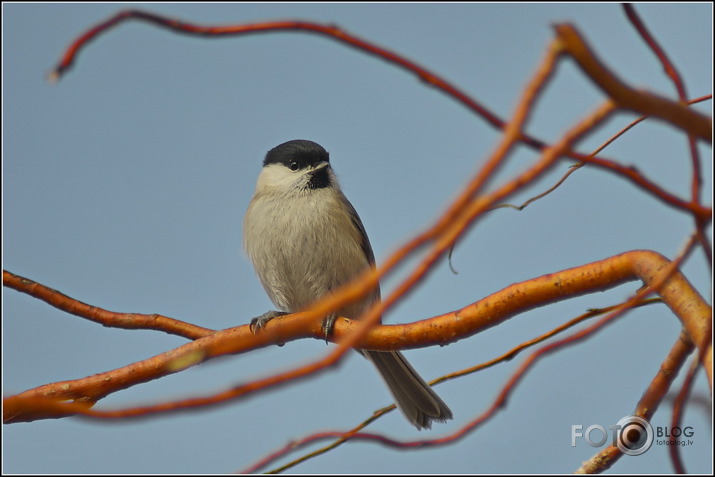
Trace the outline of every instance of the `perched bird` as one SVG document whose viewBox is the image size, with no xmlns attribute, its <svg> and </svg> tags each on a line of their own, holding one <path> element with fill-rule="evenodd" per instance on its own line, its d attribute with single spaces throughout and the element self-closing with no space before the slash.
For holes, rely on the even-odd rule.
<svg viewBox="0 0 715 477">
<path fill-rule="evenodd" d="M 356 211 L 341 190 L 330 164 L 328 152 L 317 143 L 306 140 L 292 140 L 272 148 L 265 157 L 253 197 L 244 218 L 243 228 L 245 249 L 265 290 L 279 312 L 269 312 L 252 321 L 256 332 L 269 320 L 282 314 L 298 312 L 358 276 L 369 267 L 374 267 L 374 255 L 363 225 Z M 419 429 L 430 428 L 433 420 L 444 421 L 453 418 L 450 409 L 416 372 L 399 351 L 360 350 L 377 368 L 407 420 Z M 367 297 L 344 307 L 326 319 L 325 329 L 329 332 L 337 315 L 356 319 L 373 303 L 381 298 L 379 286 Z"/>
</svg>

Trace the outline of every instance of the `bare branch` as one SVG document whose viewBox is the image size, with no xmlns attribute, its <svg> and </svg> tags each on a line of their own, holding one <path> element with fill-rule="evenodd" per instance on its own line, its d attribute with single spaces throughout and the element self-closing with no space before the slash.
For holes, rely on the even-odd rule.
<svg viewBox="0 0 715 477">
<path fill-rule="evenodd" d="M 669 261 L 653 251 L 632 251 L 604 260 L 512 285 L 460 310 L 410 324 L 375 326 L 357 344 L 357 348 L 385 350 L 404 349 L 446 344 L 476 334 L 525 311 L 587 293 L 603 290 L 639 278 L 647 285 L 656 286 L 662 299 L 681 320 L 689 336 L 698 344 L 711 336 L 710 308 L 677 270 L 661 286 L 662 269 L 668 268 Z M 167 352 L 122 368 L 80 379 L 44 385 L 4 399 L 4 422 L 24 422 L 51 417 L 62 417 L 78 413 L 97 418 L 143 417 L 150 414 L 171 412 L 224 403 L 323 370 L 338 361 L 334 352 L 318 362 L 226 390 L 217 394 L 167 403 L 113 411 L 86 409 L 88 405 L 113 392 L 170 374 L 218 356 L 241 353 L 274 343 L 281 343 L 307 337 L 322 339 L 321 321 L 307 312 L 274 319 L 268 323 L 262 333 L 252 334 L 246 325 L 220 331 Z M 342 318 L 336 321 L 333 339 L 340 342 L 350 338 L 362 323 Z M 712 381 L 712 356 L 708 349 L 700 348 L 706 355 L 705 368 Z"/>
<path fill-rule="evenodd" d="M 91 305 L 86 304 L 70 297 L 58 291 L 3 269 L 3 285 L 39 299 L 58 309 L 77 316 L 85 318 L 108 327 L 127 329 L 140 329 L 155 330 L 192 339 L 208 336 L 216 330 L 205 328 L 161 315 L 155 314 L 121 313 L 113 312 Z"/>
<path fill-rule="evenodd" d="M 554 27 L 565 51 L 575 60 L 578 65 L 591 80 L 622 108 L 664 120 L 688 133 L 708 142 L 712 143 L 712 122 L 710 118 L 690 109 L 684 104 L 672 101 L 649 92 L 636 90 L 628 86 L 601 63 L 574 27 L 568 24 L 561 24 Z"/>
</svg>

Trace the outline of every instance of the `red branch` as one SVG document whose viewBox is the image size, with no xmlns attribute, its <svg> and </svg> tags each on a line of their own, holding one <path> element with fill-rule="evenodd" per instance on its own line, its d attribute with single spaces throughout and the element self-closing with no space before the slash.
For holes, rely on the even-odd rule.
<svg viewBox="0 0 715 477">
<path fill-rule="evenodd" d="M 74 315 L 91 320 L 104 326 L 127 329 L 141 329 L 162 331 L 194 340 L 211 334 L 216 331 L 189 323 L 155 314 L 122 313 L 109 311 L 96 306 L 86 304 L 70 297 L 56 290 L 31 280 L 12 273 L 3 269 L 3 285 L 41 300 L 58 309 Z"/>
<path fill-rule="evenodd" d="M 568 24 L 559 24 L 554 27 L 557 36 L 561 42 L 564 52 L 573 58 L 578 66 L 591 80 L 600 89 L 622 109 L 627 110 L 661 119 L 707 142 L 712 143 L 712 119 L 689 108 L 686 104 L 675 102 L 666 98 L 646 91 L 633 88 L 624 83 L 616 74 L 607 68 L 573 26 Z"/>
<path fill-rule="evenodd" d="M 341 348 L 321 360 L 303 367 L 241 385 L 213 395 L 117 411 L 96 411 L 88 408 L 110 390 L 106 387 L 95 389 L 95 394 L 71 403 L 49 399 L 36 389 L 5 399 L 6 409 L 18 405 L 9 420 L 25 418 L 23 404 L 46 405 L 39 415 L 29 415 L 29 419 L 78 413 L 89 416 L 111 418 L 147 415 L 151 413 L 190 409 L 199 405 L 218 404 L 313 373 L 337 362 L 343 349 L 360 343 L 363 338 L 380 330 L 369 330 L 370 318 L 376 322 L 382 311 L 426 275 L 431 266 L 498 197 L 505 197 L 534 180 L 564 155 L 613 171 L 629 179 L 670 205 L 690 211 L 697 222 L 701 243 L 705 244 L 703 226 L 710 221 L 711 210 L 701 205 L 698 198 L 700 177 L 699 160 L 695 151 L 692 157 L 695 164 L 691 202 L 686 202 L 652 184 L 633 168 L 624 167 L 614 161 L 582 155 L 570 150 L 571 146 L 611 115 L 617 107 L 660 118 L 687 132 L 691 137 L 691 153 L 695 147 L 694 137 L 712 141 L 711 119 L 685 106 L 685 88 L 677 71 L 630 6 L 625 6 L 626 13 L 641 35 L 662 62 L 667 74 L 675 81 L 681 103 L 629 87 L 603 65 L 572 26 L 564 24 L 555 26 L 557 39 L 546 60 L 527 90 L 514 118 L 508 124 L 451 83 L 421 66 L 391 51 L 352 35 L 335 26 L 301 21 L 281 21 L 229 26 L 200 26 L 137 10 L 122 11 L 87 31 L 71 44 L 51 76 L 57 80 L 70 69 L 80 51 L 99 35 L 127 20 L 143 21 L 178 33 L 211 38 L 280 31 L 296 31 L 321 35 L 383 60 L 417 76 L 420 80 L 451 97 L 505 133 L 500 147 L 450 211 L 429 231 L 411 242 L 382 269 L 384 273 L 412 251 L 431 240 L 434 244 L 427 257 L 391 296 L 368 315 L 340 340 L 341 322 L 336 325 L 336 336 Z M 550 146 L 521 132 L 536 99 L 553 72 L 557 60 L 564 54 L 570 55 L 592 81 L 612 99 L 574 128 L 556 145 Z M 352 439 L 363 439 L 401 448 L 416 448 L 449 443 L 460 439 L 496 415 L 525 374 L 542 357 L 588 338 L 626 310 L 626 306 L 570 337 L 547 345 L 533 353 L 514 373 L 498 395 L 490 408 L 454 433 L 437 439 L 402 442 L 376 434 L 352 431 L 347 434 Z M 628 301 L 634 302 L 657 289 L 682 320 L 690 336 L 698 342 L 708 377 L 712 381 L 712 348 L 706 348 L 704 337 L 711 338 L 711 321 L 686 319 L 680 308 L 693 305 L 673 302 L 674 289 L 665 280 L 679 281 L 676 268 L 686 253 L 674 262 L 649 271 L 648 285 Z M 3 277 L 10 282 L 19 280 L 16 287 L 69 312 L 84 316 L 103 324 L 120 322 L 126 319 L 130 328 L 157 328 L 158 315 L 117 314 L 76 302 L 56 291 L 15 276 Z M 481 196 L 477 194 L 503 163 L 509 151 L 519 141 L 542 151 L 544 158 L 525 173 L 492 194 Z M 202 328 L 185 329 L 179 323 L 179 329 L 169 328 L 164 330 L 188 337 L 219 341 L 220 333 Z M 451 340 L 469 335 L 458 328 L 470 324 L 460 312 L 469 313 L 465 308 L 448 317 Z M 200 350 L 202 343 L 195 342 L 185 346 L 204 352 L 189 356 L 193 365 L 226 349 Z M 159 358 L 169 365 L 159 373 L 146 372 L 145 381 L 176 371 L 172 366 L 178 361 L 167 354 Z M 344 433 L 318 433 L 290 446 L 293 448 L 310 441 L 332 437 L 347 437 Z M 556 288 L 551 284 L 552 292 L 562 293 L 566 285 L 559 280 Z M 399 339 L 388 339 L 381 343 L 399 347 Z M 270 328 L 279 329 L 282 320 L 275 320 Z M 354 293 L 346 287 L 343 299 Z M 582 278 L 578 282 L 593 287 Z M 242 346 L 250 347 L 249 339 Z M 363 288 L 371 285 L 367 279 Z M 412 325 L 415 332 L 421 327 Z"/>
<path fill-rule="evenodd" d="M 678 267 L 691 251 L 695 240 L 691 239 L 683 252 L 673 261 L 658 269 L 652 277 L 652 281 L 646 286 L 642 288 L 624 303 L 606 316 L 594 324 L 567 337 L 546 345 L 535 351 L 521 364 L 503 387 L 490 407 L 480 415 L 453 433 L 439 438 L 422 440 L 406 441 L 399 441 L 379 434 L 354 432 L 327 432 L 317 433 L 292 443 L 262 459 L 243 472 L 252 473 L 293 449 L 313 442 L 330 438 L 369 440 L 386 446 L 407 450 L 450 444 L 466 436 L 493 418 L 499 411 L 504 409 L 508 399 L 524 376 L 543 358 L 555 352 L 579 343 L 590 337 L 621 316 L 633 306 L 650 294 L 659 289 L 669 280 L 678 274 Z"/>
<path fill-rule="evenodd" d="M 663 49 L 651 34 L 631 4 L 623 4 L 624 10 L 629 20 L 661 63 L 666 74 L 674 84 L 679 98 L 682 103 L 687 103 L 687 94 L 684 81 L 676 68 Z M 688 134 L 688 144 L 691 160 L 692 171 L 691 188 L 691 200 L 693 204 L 700 204 L 700 199 L 702 184 L 702 172 L 700 156 L 693 134 Z M 712 264 L 712 256 L 708 240 L 706 236 L 705 228 L 709 221 L 695 217 L 698 238 L 709 262 Z"/>
<path fill-rule="evenodd" d="M 72 67 L 80 51 L 99 35 L 123 22 L 133 20 L 143 21 L 169 30 L 176 33 L 211 38 L 280 31 L 296 31 L 321 35 L 383 60 L 415 75 L 425 83 L 439 90 L 483 118 L 495 128 L 504 129 L 506 122 L 463 91 L 443 78 L 418 64 L 380 46 L 350 34 L 334 25 L 325 25 L 313 22 L 297 21 L 282 21 L 226 26 L 203 26 L 185 22 L 138 10 L 126 10 L 118 13 L 85 32 L 70 45 L 50 76 L 56 81 Z M 570 25 L 561 25 L 557 29 L 565 46 L 564 50 L 582 63 L 598 65 L 599 69 L 593 78 L 594 71 L 585 70 L 599 85 L 598 77 L 610 78 L 609 83 L 618 85 L 617 92 L 621 100 L 626 96 L 626 101 L 618 104 L 627 108 L 635 103 L 650 105 L 653 94 L 642 99 L 642 93 L 627 87 L 602 65 L 577 34 L 571 34 L 569 39 L 564 38 L 563 31 L 576 32 Z M 617 165 L 616 161 L 601 158 L 599 166 L 625 177 L 673 207 L 689 211 L 701 228 L 710 221 L 711 209 L 702 206 L 697 200 L 688 203 L 661 189 L 634 170 Z M 711 126 L 707 119 L 695 113 L 691 115 L 676 108 L 676 114 L 680 119 L 679 125 L 683 127 L 683 122 L 697 125 L 700 137 L 707 137 Z M 540 150 L 546 149 L 547 143 L 522 133 L 518 139 L 530 147 Z M 584 162 L 592 162 L 592 156 L 566 150 L 563 155 Z M 672 102 L 660 99 L 659 105 L 665 104 L 673 112 Z M 632 97 L 641 97 L 641 101 L 628 101 Z M 645 109 L 635 109 L 647 114 Z M 614 92 L 605 88 L 610 95 Z"/>
<path fill-rule="evenodd" d="M 72 67 L 80 50 L 99 35 L 125 21 L 134 20 L 144 21 L 180 34 L 213 38 L 279 31 L 296 31 L 321 35 L 382 59 L 416 75 L 420 80 L 446 93 L 488 121 L 494 127 L 501 130 L 505 122 L 467 94 L 441 77 L 412 61 L 387 49 L 350 34 L 334 25 L 325 25 L 313 22 L 291 20 L 227 26 L 202 26 L 177 20 L 140 10 L 127 10 L 119 12 L 107 20 L 91 28 L 72 43 L 49 77 L 56 81 Z M 537 140 L 526 141 L 540 149 L 545 145 Z"/>
<path fill-rule="evenodd" d="M 636 29 L 642 38 L 660 61 L 667 76 L 671 78 L 677 90 L 678 95 L 681 101 L 686 101 L 687 95 L 684 83 L 679 73 L 663 49 L 651 34 L 640 18 L 632 4 L 624 3 L 623 7 L 628 19 Z"/>
</svg>

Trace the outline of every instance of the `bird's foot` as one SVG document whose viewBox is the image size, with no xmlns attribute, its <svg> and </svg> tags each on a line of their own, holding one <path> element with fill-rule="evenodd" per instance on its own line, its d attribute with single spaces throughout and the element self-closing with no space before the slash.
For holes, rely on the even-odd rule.
<svg viewBox="0 0 715 477">
<path fill-rule="evenodd" d="M 329 314 L 323 321 L 321 329 L 323 333 L 325 338 L 326 344 L 329 342 L 329 338 L 333 331 L 335 323 L 337 319 L 338 315 L 334 313 Z"/>
<path fill-rule="evenodd" d="M 267 324 L 271 320 L 277 317 L 283 316 L 289 313 L 273 310 L 271 310 L 259 316 L 252 319 L 250 323 L 250 328 L 251 332 L 255 334 Z"/>
</svg>

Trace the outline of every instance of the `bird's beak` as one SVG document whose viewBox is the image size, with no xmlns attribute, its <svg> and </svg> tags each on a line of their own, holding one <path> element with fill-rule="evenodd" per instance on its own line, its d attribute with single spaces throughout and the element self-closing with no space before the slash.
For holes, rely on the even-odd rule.
<svg viewBox="0 0 715 477">
<path fill-rule="evenodd" d="M 310 172 L 314 174 L 328 167 L 329 167 L 329 163 L 324 161 L 316 165 Z"/>
</svg>

